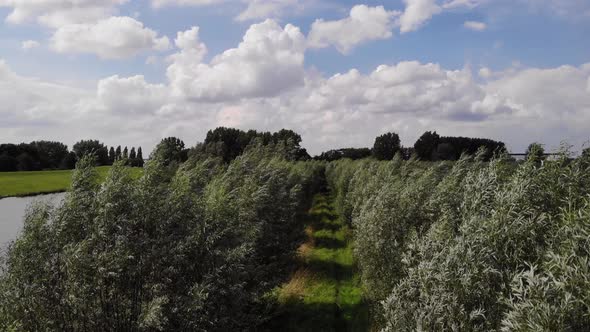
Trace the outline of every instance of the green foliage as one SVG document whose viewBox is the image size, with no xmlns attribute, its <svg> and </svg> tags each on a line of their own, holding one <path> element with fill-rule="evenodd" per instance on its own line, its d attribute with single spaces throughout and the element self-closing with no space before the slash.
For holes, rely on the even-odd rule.
<svg viewBox="0 0 590 332">
<path fill-rule="evenodd" d="M 188 157 L 184 142 L 178 138 L 174 137 L 169 137 L 162 140 L 156 147 L 150 156 L 150 159 L 157 159 L 165 165 L 176 165 L 183 162 L 187 160 Z M 127 153 L 123 152 L 123 158 L 128 158 Z M 127 149 L 125 147 L 125 152 Z"/>
<path fill-rule="evenodd" d="M 367 148 L 343 148 L 345 149 L 340 149 L 327 151 L 318 156 L 314 157 L 315 160 L 333 161 L 341 159 L 348 158 L 354 160 L 362 159 L 369 157 L 373 154 L 372 153 L 371 149 Z"/>
<path fill-rule="evenodd" d="M 286 144 L 291 147 L 288 157 L 291 160 L 308 160 L 310 158 L 305 149 L 299 146 L 302 140 L 300 135 L 291 130 L 283 129 L 275 133 L 265 132 L 259 132 L 254 130 L 244 131 L 233 128 L 219 127 L 208 132 L 204 143 L 193 149 L 192 154 L 206 154 L 212 156 L 221 157 L 227 164 L 242 154 L 250 144 L 260 144 L 265 145 L 274 144 Z"/>
<path fill-rule="evenodd" d="M 166 165 L 166 154 L 156 153 L 146 166 L 141 178 L 136 179 L 122 161 L 116 162 L 103 184 L 99 180 L 93 157 L 81 158 L 72 177 L 71 189 L 62 205 L 55 207 L 37 204 L 27 214 L 22 235 L 10 246 L 0 278 L 0 330 L 37 331 L 41 330 L 62 331 L 220 331 L 253 329 L 269 317 L 272 308 L 264 296 L 285 277 L 289 260 L 293 255 L 302 229 L 295 219 L 317 183 L 322 167 L 320 163 L 293 163 L 286 160 L 287 147 L 280 145 L 254 146 L 228 166 L 216 158 L 192 159 L 173 169 Z"/>
<path fill-rule="evenodd" d="M 112 165 L 117 159 L 115 148 L 111 146 L 109 150 L 109 155 L 108 153 L 109 161 Z"/>
<path fill-rule="evenodd" d="M 374 311 L 376 321 L 387 331 L 445 330 L 466 331 L 583 331 L 589 328 L 589 288 L 588 251 L 590 175 L 587 158 L 583 157 L 572 161 L 567 150 L 556 160 L 539 164 L 535 158 L 529 158 L 527 162 L 516 165 L 501 154 L 488 163 L 486 151 L 482 150 L 474 157 L 464 156 L 455 163 L 426 163 L 396 159 L 391 162 L 341 161 L 330 164 L 327 169 L 328 181 L 337 191 L 338 208 L 351 220 L 354 229 L 355 251 L 367 297 L 378 307 Z"/>
<path fill-rule="evenodd" d="M 475 155 L 482 147 L 486 149 L 484 153 L 479 155 L 483 156 L 484 160 L 488 161 L 496 154 L 501 154 L 506 152 L 505 143 L 488 139 L 464 137 L 441 137 L 435 132 L 428 131 L 423 134 L 416 142 L 414 146 L 414 151 L 419 159 L 424 161 L 453 160 L 458 160 L 462 154 Z"/>
<path fill-rule="evenodd" d="M 544 153 L 545 153 L 543 145 L 539 143 L 531 143 L 527 148 L 526 152 L 525 152 L 527 160 L 531 160 L 535 162 L 540 162 L 545 159 L 544 158 Z"/>
<path fill-rule="evenodd" d="M 99 165 L 109 165 L 108 148 L 101 143 L 97 140 L 82 140 L 73 145 L 73 150 L 79 160 L 86 156 L 92 154 L 96 156 L 96 160 Z"/>
<path fill-rule="evenodd" d="M 64 161 L 68 156 L 68 150 L 67 146 L 59 142 L 43 141 L 36 141 L 36 142 L 16 144 L 0 144 L 0 172 L 21 171 L 32 171 L 46 169 L 56 169 L 60 168 L 65 164 Z"/>
<path fill-rule="evenodd" d="M 38 153 L 39 161 L 41 169 L 56 169 L 60 168 L 62 162 L 67 156 L 69 152 L 68 147 L 64 144 L 59 142 L 43 141 L 36 141 L 29 144 L 33 146 L 37 149 Z"/>
<path fill-rule="evenodd" d="M 439 143 L 440 137 L 436 132 L 432 132 L 428 131 L 423 134 L 415 143 L 414 150 L 420 160 L 432 160 L 433 155 Z"/>
<path fill-rule="evenodd" d="M 379 160 L 391 160 L 394 156 L 401 148 L 400 140 L 399 136 L 395 133 L 386 133 L 376 138 L 373 146 L 372 153 L 375 158 Z"/>
</svg>

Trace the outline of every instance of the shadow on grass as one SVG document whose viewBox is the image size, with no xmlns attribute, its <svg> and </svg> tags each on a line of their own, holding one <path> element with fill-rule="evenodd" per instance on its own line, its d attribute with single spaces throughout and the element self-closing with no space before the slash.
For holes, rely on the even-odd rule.
<svg viewBox="0 0 590 332">
<path fill-rule="evenodd" d="M 321 248 L 325 248 L 334 249 L 343 248 L 346 246 L 346 242 L 344 240 L 328 237 L 316 237 L 315 240 L 316 246 Z"/>
<path fill-rule="evenodd" d="M 266 331 L 367 331 L 369 324 L 369 313 L 368 306 L 362 300 L 357 278 L 354 273 L 350 247 L 347 240 L 349 236 L 348 228 L 333 208 L 328 197 L 324 195 L 315 196 L 313 207 L 305 218 L 305 225 L 312 229 L 308 233 L 310 245 L 299 273 L 294 274 L 289 284 L 283 290 L 284 296 L 274 317 L 258 330 Z"/>
<path fill-rule="evenodd" d="M 262 327 L 262 331 L 352 331 L 357 332 L 366 331 L 368 323 L 368 311 L 367 307 L 364 303 L 360 303 L 353 305 L 339 305 L 332 303 L 305 303 L 300 299 L 291 299 L 282 305 L 282 309 L 272 321 L 266 326 Z"/>
</svg>

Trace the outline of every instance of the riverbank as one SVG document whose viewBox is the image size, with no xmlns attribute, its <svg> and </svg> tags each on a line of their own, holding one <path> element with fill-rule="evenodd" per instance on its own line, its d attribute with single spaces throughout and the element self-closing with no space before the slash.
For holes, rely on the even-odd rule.
<svg viewBox="0 0 590 332">
<path fill-rule="evenodd" d="M 367 331 L 369 327 L 368 309 L 363 301 L 359 277 L 355 272 L 352 250 L 351 230 L 334 210 L 332 199 L 326 194 L 318 194 L 314 200 L 314 204 L 309 213 L 309 219 L 306 226 L 307 240 L 299 249 L 300 267 L 293 275 L 290 280 L 281 287 L 277 293 L 281 308 L 281 313 L 276 320 L 277 326 L 286 331 Z"/>
<path fill-rule="evenodd" d="M 69 187 L 71 182 L 72 170 L 53 170 L 49 171 L 17 172 L 0 172 L 0 199 L 8 197 L 23 197 L 40 195 L 54 193 L 65 192 Z M 100 178 L 104 179 L 108 173 L 110 166 L 102 166 L 97 168 Z M 134 175 L 141 176 L 142 168 L 133 168 Z"/>
</svg>

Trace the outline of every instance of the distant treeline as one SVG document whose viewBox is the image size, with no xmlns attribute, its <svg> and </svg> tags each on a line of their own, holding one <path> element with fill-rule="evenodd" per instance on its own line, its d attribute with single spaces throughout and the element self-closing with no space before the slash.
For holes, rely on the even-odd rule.
<svg viewBox="0 0 590 332">
<path fill-rule="evenodd" d="M 96 140 L 82 140 L 74 145 L 71 152 L 66 145 L 60 142 L 48 141 L 37 141 L 29 143 L 11 144 L 0 144 L 0 172 L 21 171 L 51 170 L 60 169 L 73 169 L 77 161 L 87 154 L 93 153 L 96 157 L 98 165 L 112 165 L 116 160 L 123 159 L 128 160 L 128 165 L 138 167 L 143 167 L 143 153 L 141 147 L 136 150 L 134 147 L 129 151 L 127 147 L 122 150 L 120 145 L 116 149 L 110 146 L 110 150 L 103 144 Z"/>
<path fill-rule="evenodd" d="M 225 162 L 229 162 L 242 154 L 250 143 L 257 141 L 265 146 L 271 144 L 288 143 L 292 150 L 289 157 L 294 160 L 309 160 L 311 158 L 306 149 L 299 146 L 302 140 L 301 136 L 292 130 L 282 129 L 274 133 L 268 132 L 259 132 L 255 130 L 242 131 L 238 129 L 222 127 L 217 128 L 209 131 L 206 136 L 205 141 L 194 148 L 194 152 L 204 153 L 222 157 Z"/>
<path fill-rule="evenodd" d="M 413 147 L 405 147 L 401 146 L 399 135 L 395 133 L 387 133 L 376 138 L 373 148 L 347 148 L 327 151 L 313 158 L 319 160 L 332 161 L 346 158 L 354 160 L 366 158 L 372 156 L 379 160 L 391 160 L 398 153 L 406 160 L 414 156 L 423 161 L 458 160 L 463 153 L 474 155 L 480 147 L 484 147 L 487 151 L 484 156 L 487 161 L 496 153 L 506 152 L 506 148 L 503 142 L 496 141 L 489 139 L 461 137 L 441 137 L 435 132 L 427 131 L 416 142 Z"/>
<path fill-rule="evenodd" d="M 97 140 L 82 140 L 74 145 L 71 152 L 66 145 L 59 142 L 41 141 L 17 144 L 0 144 L 0 171 L 26 171 L 50 169 L 73 169 L 77 161 L 87 154 L 92 153 L 96 156 L 98 165 L 111 165 L 117 160 L 122 159 L 127 160 L 128 166 L 143 167 L 144 161 L 142 149 L 114 147 L 109 148 Z M 409 159 L 414 155 L 423 161 L 458 160 L 463 153 L 474 155 L 481 146 L 487 149 L 486 159 L 490 159 L 494 153 L 506 151 L 504 143 L 488 139 L 461 137 L 441 137 L 435 132 L 425 132 L 412 147 L 402 147 L 397 133 L 387 133 L 376 138 L 373 148 L 346 148 L 327 151 L 313 158 L 317 160 L 332 161 L 345 158 L 356 160 L 371 157 L 381 160 L 390 160 L 399 152 L 403 159 Z M 292 160 L 307 160 L 312 159 L 306 150 L 300 146 L 302 140 L 301 136 L 292 130 L 282 129 L 276 132 L 261 132 L 254 130 L 245 131 L 233 128 L 219 127 L 208 132 L 204 141 L 191 149 L 185 148 L 185 143 L 177 137 L 170 137 L 163 139 L 158 147 L 166 155 L 165 160 L 180 162 L 184 162 L 193 154 L 221 157 L 226 164 L 241 155 L 252 142 L 259 142 L 263 145 L 284 143 L 291 147 L 290 155 Z"/>
</svg>

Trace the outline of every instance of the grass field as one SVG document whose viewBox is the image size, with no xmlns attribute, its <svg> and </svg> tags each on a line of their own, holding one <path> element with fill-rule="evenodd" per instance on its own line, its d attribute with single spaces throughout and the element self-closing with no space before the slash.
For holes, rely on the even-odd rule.
<svg viewBox="0 0 590 332">
<path fill-rule="evenodd" d="M 368 309 L 363 301 L 359 278 L 354 269 L 350 229 L 334 211 L 331 200 L 326 194 L 320 194 L 315 197 L 314 205 L 309 214 L 309 220 L 306 230 L 308 241 L 301 246 L 299 250 L 301 261 L 301 266 L 291 279 L 280 288 L 277 293 L 282 311 L 276 322 L 282 330 L 293 331 L 368 331 Z"/>
<path fill-rule="evenodd" d="M 47 193 L 63 192 L 67 190 L 71 181 L 72 170 L 55 170 L 51 171 L 17 172 L 0 172 L 0 198 L 4 197 L 25 196 L 30 196 Z M 102 166 L 97 168 L 101 178 L 105 178 L 111 166 Z M 132 168 L 135 175 L 140 176 L 142 169 L 138 168 Z"/>
</svg>

